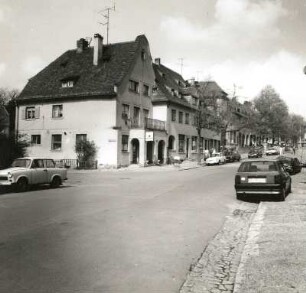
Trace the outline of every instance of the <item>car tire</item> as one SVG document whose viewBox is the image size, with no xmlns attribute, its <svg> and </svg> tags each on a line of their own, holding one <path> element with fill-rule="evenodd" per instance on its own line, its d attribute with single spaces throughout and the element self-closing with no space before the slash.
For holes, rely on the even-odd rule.
<svg viewBox="0 0 306 293">
<path fill-rule="evenodd" d="M 293 193 L 292 192 L 292 184 L 290 180 L 289 188 L 288 189 L 288 193 L 287 194 Z"/>
<path fill-rule="evenodd" d="M 241 200 L 242 198 L 240 194 L 236 193 L 236 198 L 237 200 Z"/>
<path fill-rule="evenodd" d="M 28 182 L 26 178 L 20 178 L 17 182 L 15 188 L 16 186 L 16 192 L 23 192 L 27 191 L 28 187 Z"/>
<path fill-rule="evenodd" d="M 57 176 L 53 178 L 51 184 L 50 183 L 51 188 L 58 188 L 61 184 L 61 179 Z"/>
</svg>

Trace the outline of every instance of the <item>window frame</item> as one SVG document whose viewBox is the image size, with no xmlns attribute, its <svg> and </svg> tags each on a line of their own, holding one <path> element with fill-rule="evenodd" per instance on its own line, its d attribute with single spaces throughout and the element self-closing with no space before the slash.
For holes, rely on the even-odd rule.
<svg viewBox="0 0 306 293">
<path fill-rule="evenodd" d="M 131 91 L 131 92 L 139 94 L 139 82 L 138 82 L 134 80 L 129 80 L 129 91 Z"/>
<path fill-rule="evenodd" d="M 150 95 L 150 86 L 146 84 L 143 84 L 143 92 L 142 90 L 143 95 L 149 97 Z"/>
<path fill-rule="evenodd" d="M 189 113 L 185 113 L 185 124 L 188 125 L 190 124 L 190 114 Z"/>
<path fill-rule="evenodd" d="M 63 117 L 63 104 L 56 104 L 52 105 L 52 119 L 62 119 Z M 58 109 L 56 108 L 57 106 L 58 108 Z"/>
<path fill-rule="evenodd" d="M 124 152 L 128 152 L 129 139 L 129 135 L 127 135 L 123 134 L 121 138 L 121 151 Z"/>
<path fill-rule="evenodd" d="M 25 107 L 25 119 L 28 120 L 32 120 L 36 119 L 36 107 L 34 106 L 29 106 Z"/>
<path fill-rule="evenodd" d="M 76 134 L 76 135 L 75 139 L 76 138 L 75 142 L 78 143 L 80 141 L 86 141 L 87 139 L 87 134 L 82 133 L 80 134 Z"/>
<path fill-rule="evenodd" d="M 179 111 L 179 120 L 178 118 L 179 121 L 178 122 L 182 124 L 183 124 L 183 118 L 184 114 L 183 116 L 184 113 L 181 111 Z"/>
<path fill-rule="evenodd" d="M 41 145 L 41 135 L 39 134 L 32 134 L 31 137 L 31 146 L 40 145 Z M 36 141 L 38 140 L 39 142 Z M 37 139 L 34 139 L 35 138 Z"/>
<path fill-rule="evenodd" d="M 61 151 L 62 149 L 62 134 L 52 134 L 51 137 L 51 150 L 54 151 Z M 60 137 L 60 141 L 55 141 L 55 137 L 57 136 Z M 56 148 L 55 148 L 55 144 L 59 144 L 61 146 Z"/>
<path fill-rule="evenodd" d="M 176 115 L 177 117 L 176 113 L 177 113 L 176 109 L 171 109 L 171 120 L 172 122 L 176 122 Z"/>
<path fill-rule="evenodd" d="M 179 134 L 178 139 L 178 152 L 181 153 L 185 153 L 185 146 L 186 142 L 185 139 L 185 135 Z"/>
</svg>

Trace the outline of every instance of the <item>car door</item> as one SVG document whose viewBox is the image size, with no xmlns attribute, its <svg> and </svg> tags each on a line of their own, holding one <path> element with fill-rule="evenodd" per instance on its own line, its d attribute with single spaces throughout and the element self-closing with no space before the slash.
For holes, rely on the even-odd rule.
<svg viewBox="0 0 306 293">
<path fill-rule="evenodd" d="M 50 183 L 54 174 L 55 174 L 55 164 L 53 160 L 51 159 L 45 159 L 44 162 L 45 165 L 47 170 L 47 183 Z"/>
<path fill-rule="evenodd" d="M 282 178 L 282 180 L 284 183 L 286 190 L 288 190 L 290 185 L 291 178 L 288 172 L 286 172 L 284 168 L 280 163 L 280 174 Z"/>
<path fill-rule="evenodd" d="M 35 184 L 42 184 L 47 182 L 47 170 L 44 165 L 44 161 L 41 159 L 34 159 L 32 162 L 31 168 L 32 178 L 32 183 Z"/>
</svg>

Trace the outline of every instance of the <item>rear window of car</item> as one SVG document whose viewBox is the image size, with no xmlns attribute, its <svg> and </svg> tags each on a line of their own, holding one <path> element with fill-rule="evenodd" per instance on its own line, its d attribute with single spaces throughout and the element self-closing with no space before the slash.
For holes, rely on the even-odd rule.
<svg viewBox="0 0 306 293">
<path fill-rule="evenodd" d="M 238 170 L 238 172 L 269 172 L 278 171 L 279 169 L 278 164 L 277 166 L 276 162 L 264 161 L 256 161 L 252 162 L 246 162 L 242 163 Z"/>
</svg>

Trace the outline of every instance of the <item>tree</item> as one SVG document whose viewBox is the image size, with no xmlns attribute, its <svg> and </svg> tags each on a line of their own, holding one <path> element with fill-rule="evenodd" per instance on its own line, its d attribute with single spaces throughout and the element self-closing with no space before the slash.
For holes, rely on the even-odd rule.
<svg viewBox="0 0 306 293">
<path fill-rule="evenodd" d="M 84 140 L 78 140 L 75 145 L 75 151 L 77 155 L 78 160 L 81 164 L 79 165 L 82 167 L 91 168 L 93 167 L 97 152 L 97 148 L 94 142 L 95 141 L 90 141 L 86 139 Z"/>
<path fill-rule="evenodd" d="M 284 140 L 284 135 L 286 132 L 289 117 L 288 108 L 286 104 L 280 97 L 278 93 L 270 86 L 266 86 L 254 100 L 254 104 L 257 114 L 256 128 L 259 134 L 266 136 L 271 136 L 273 143 L 277 138 L 277 140 L 282 137 Z"/>
<path fill-rule="evenodd" d="M 304 128 L 305 122 L 304 118 L 300 115 L 294 114 L 290 114 L 289 117 L 288 121 L 287 134 L 286 138 L 290 138 L 291 142 L 295 145 L 297 145 L 298 142 L 302 137 L 304 133 Z"/>
<path fill-rule="evenodd" d="M 19 91 L 16 89 L 14 89 L 0 88 L 0 106 L 4 106 L 9 114 L 10 124 L 10 130 L 11 132 L 14 131 L 15 127 L 15 123 L 16 103 L 16 98 L 19 94 Z"/>
</svg>

